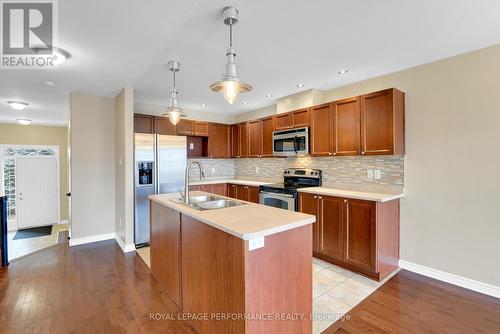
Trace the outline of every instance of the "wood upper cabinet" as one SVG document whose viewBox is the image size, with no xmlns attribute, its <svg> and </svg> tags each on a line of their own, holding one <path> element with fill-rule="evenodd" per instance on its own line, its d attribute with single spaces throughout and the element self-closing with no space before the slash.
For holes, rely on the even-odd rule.
<svg viewBox="0 0 500 334">
<path fill-rule="evenodd" d="M 320 224 L 319 219 L 319 205 L 318 196 L 316 195 L 305 193 L 299 193 L 299 199 L 298 204 L 300 212 L 316 216 L 316 221 L 313 225 L 313 252 L 319 252 L 320 248 L 320 237 L 319 233 L 320 227 L 319 229 Z"/>
<path fill-rule="evenodd" d="M 230 158 L 230 126 L 225 124 L 209 123 L 208 151 L 208 156 L 211 158 Z"/>
<path fill-rule="evenodd" d="M 262 129 L 260 120 L 255 120 L 248 123 L 249 143 L 249 157 L 261 157 L 262 153 Z"/>
<path fill-rule="evenodd" d="M 155 117 L 154 119 L 154 123 L 155 133 L 162 135 L 177 135 L 176 126 L 172 124 L 168 118 L 162 117 Z"/>
<path fill-rule="evenodd" d="M 355 200 L 345 200 L 345 232 L 344 261 L 347 263 L 371 272 L 376 272 L 376 207 L 374 202 Z M 397 239 L 400 236 L 392 236 Z"/>
<path fill-rule="evenodd" d="M 333 115 L 332 103 L 329 103 L 314 107 L 311 110 L 311 131 L 310 135 L 311 141 L 310 150 L 311 148 L 310 154 L 314 156 L 330 156 L 333 152 L 333 138 L 332 129 L 333 125 L 332 121 Z"/>
<path fill-rule="evenodd" d="M 137 133 L 146 133 L 150 134 L 154 133 L 154 116 L 149 115 L 135 114 L 134 115 L 134 132 Z"/>
<path fill-rule="evenodd" d="M 276 130 L 281 130 L 291 128 L 293 123 L 292 122 L 292 117 L 290 113 L 282 113 L 284 114 L 279 114 L 275 116 L 276 122 Z"/>
<path fill-rule="evenodd" d="M 344 253 L 343 244 L 344 206 L 344 201 L 342 198 L 319 195 L 318 198 L 320 203 L 319 208 L 320 235 L 319 250 L 320 253 L 332 258 L 342 261 Z"/>
<path fill-rule="evenodd" d="M 241 158 L 245 158 L 249 156 L 249 127 L 247 122 L 239 124 L 240 138 L 240 156 Z"/>
<path fill-rule="evenodd" d="M 194 135 L 194 121 L 190 120 L 182 119 L 178 121 L 177 128 L 177 134 L 182 135 Z"/>
<path fill-rule="evenodd" d="M 339 156 L 354 155 L 360 155 L 360 98 L 358 97 L 351 98 L 337 101 L 333 104 L 333 155 Z"/>
<path fill-rule="evenodd" d="M 201 122 L 195 121 L 193 125 L 193 127 L 194 135 L 201 136 L 208 136 L 209 134 L 209 123 L 207 122 Z"/>
<path fill-rule="evenodd" d="M 361 106 L 361 155 L 381 155 L 404 154 L 404 93 L 394 88 L 360 96 Z"/>
<path fill-rule="evenodd" d="M 239 158 L 241 154 L 240 151 L 240 125 L 236 124 L 232 125 L 231 126 L 231 157 L 235 158 Z"/>
<path fill-rule="evenodd" d="M 259 187 L 253 186 L 249 186 L 249 197 L 248 201 L 254 203 L 259 204 L 260 199 L 259 196 Z"/>
<path fill-rule="evenodd" d="M 308 108 L 304 108 L 306 109 L 302 109 L 294 111 L 290 113 L 292 118 L 292 127 L 306 127 L 310 126 L 310 109 Z"/>
<path fill-rule="evenodd" d="M 269 157 L 273 156 L 273 131 L 275 131 L 275 117 L 269 117 L 267 118 L 261 119 L 262 137 L 262 151 L 261 156 L 265 157 Z"/>
</svg>

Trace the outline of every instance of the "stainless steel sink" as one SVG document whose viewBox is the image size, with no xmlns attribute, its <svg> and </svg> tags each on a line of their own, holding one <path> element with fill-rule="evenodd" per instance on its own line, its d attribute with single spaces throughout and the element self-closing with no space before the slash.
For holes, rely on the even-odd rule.
<svg viewBox="0 0 500 334">
<path fill-rule="evenodd" d="M 243 205 L 247 204 L 246 203 L 232 200 L 225 199 L 221 199 L 219 200 L 211 201 L 194 203 L 193 202 L 192 207 L 199 210 L 212 210 Z"/>
<path fill-rule="evenodd" d="M 189 202 L 188 206 L 194 209 L 202 211 L 207 210 L 212 210 L 243 205 L 247 203 L 234 200 L 224 198 L 220 196 L 214 195 L 200 195 L 198 196 L 193 196 L 189 198 Z M 174 198 L 170 200 L 183 205 L 186 205 L 181 198 Z"/>
</svg>

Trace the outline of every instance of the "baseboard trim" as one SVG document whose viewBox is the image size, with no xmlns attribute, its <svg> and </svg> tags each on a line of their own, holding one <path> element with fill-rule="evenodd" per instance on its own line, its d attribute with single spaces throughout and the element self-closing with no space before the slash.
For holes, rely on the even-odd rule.
<svg viewBox="0 0 500 334">
<path fill-rule="evenodd" d="M 115 239 L 115 233 L 108 233 L 106 234 L 94 235 L 92 236 L 80 238 L 71 238 L 69 241 L 69 247 L 85 244 L 101 241 L 106 240 Z"/>
<path fill-rule="evenodd" d="M 461 287 L 481 293 L 498 298 L 500 298 L 500 287 L 474 280 L 468 278 L 445 272 L 432 268 L 413 263 L 408 261 L 400 260 L 399 262 L 399 266 L 404 269 L 432 278 Z"/>
<path fill-rule="evenodd" d="M 135 244 L 125 244 L 121 238 L 115 233 L 115 239 L 124 253 L 131 252 L 131 251 L 135 251 Z"/>
</svg>

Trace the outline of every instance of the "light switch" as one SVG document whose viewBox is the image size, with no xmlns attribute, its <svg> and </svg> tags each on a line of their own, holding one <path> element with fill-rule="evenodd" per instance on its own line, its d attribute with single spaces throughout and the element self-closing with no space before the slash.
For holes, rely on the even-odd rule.
<svg viewBox="0 0 500 334">
<path fill-rule="evenodd" d="M 372 169 L 368 169 L 367 172 L 367 178 L 369 179 L 373 179 L 374 177 L 374 170 Z"/>
<path fill-rule="evenodd" d="M 264 237 L 258 237 L 260 238 L 256 238 L 249 240 L 249 251 L 250 251 L 257 249 L 265 247 L 264 246 Z"/>
<path fill-rule="evenodd" d="M 194 150 L 194 143 L 189 143 L 189 148 L 190 150 Z"/>
<path fill-rule="evenodd" d="M 374 177 L 376 180 L 380 180 L 381 178 L 381 171 L 377 169 L 375 170 L 374 171 Z"/>
<path fill-rule="evenodd" d="M 212 167 L 211 170 L 212 174 L 215 174 L 215 167 Z"/>
<path fill-rule="evenodd" d="M 255 167 L 256 174 L 259 174 L 260 168 L 259 167 Z"/>
</svg>

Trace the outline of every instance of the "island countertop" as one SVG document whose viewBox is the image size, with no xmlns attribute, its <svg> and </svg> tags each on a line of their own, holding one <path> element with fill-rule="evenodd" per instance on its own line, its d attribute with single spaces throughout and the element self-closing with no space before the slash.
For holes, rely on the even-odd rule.
<svg viewBox="0 0 500 334">
<path fill-rule="evenodd" d="M 180 197 L 177 193 L 168 194 L 150 195 L 149 199 L 216 228 L 244 240 L 249 240 L 282 232 L 306 225 L 314 223 L 316 218 L 311 215 L 285 210 L 248 202 L 244 205 L 204 211 L 197 210 L 171 200 Z M 197 191 L 192 191 L 189 195 L 203 195 L 208 193 Z"/>
</svg>

